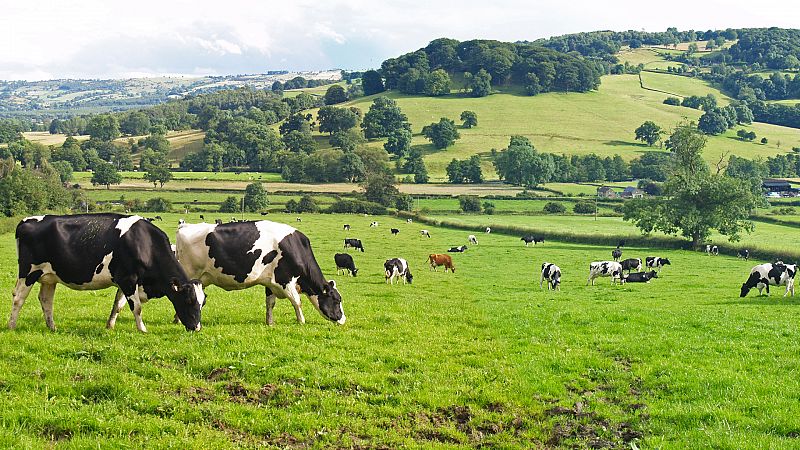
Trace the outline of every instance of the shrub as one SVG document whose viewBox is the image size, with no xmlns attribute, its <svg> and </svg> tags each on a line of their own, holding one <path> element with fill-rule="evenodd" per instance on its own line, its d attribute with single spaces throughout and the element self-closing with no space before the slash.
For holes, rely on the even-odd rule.
<svg viewBox="0 0 800 450">
<path fill-rule="evenodd" d="M 575 204 L 573 208 L 573 211 L 578 214 L 591 214 L 595 212 L 595 206 L 594 202 L 588 201 L 583 201 Z"/>
<path fill-rule="evenodd" d="M 459 197 L 459 201 L 460 207 L 463 212 L 475 212 L 480 213 L 482 209 L 479 197 L 472 195 L 463 195 Z"/>
<path fill-rule="evenodd" d="M 384 215 L 387 213 L 386 207 L 376 203 L 358 200 L 347 200 L 343 199 L 337 201 L 330 206 L 327 210 L 328 213 L 356 213 L 361 214 Z"/>
<path fill-rule="evenodd" d="M 239 212 L 240 208 L 240 203 L 238 198 L 234 196 L 229 196 L 220 204 L 219 212 L 224 213 L 234 213 Z"/>
<path fill-rule="evenodd" d="M 488 201 L 483 203 L 483 209 L 484 213 L 488 215 L 493 215 L 495 212 L 495 208 L 496 210 L 494 203 Z"/>
<path fill-rule="evenodd" d="M 680 106 L 681 102 L 680 98 L 674 97 L 667 97 L 663 102 L 664 104 L 676 106 Z"/>
<path fill-rule="evenodd" d="M 286 202 L 285 209 L 286 213 L 295 213 L 299 212 L 298 209 L 298 202 L 293 199 L 291 199 Z"/>
<path fill-rule="evenodd" d="M 543 211 L 549 214 L 562 214 L 566 212 L 566 207 L 562 203 L 556 202 L 549 202 L 544 206 Z"/>
<path fill-rule="evenodd" d="M 147 200 L 144 206 L 145 211 L 150 212 L 170 212 L 172 209 L 172 203 L 168 200 L 164 198 L 159 197 L 155 197 Z"/>
<path fill-rule="evenodd" d="M 303 195 L 300 200 L 297 204 L 297 212 L 308 212 L 315 213 L 319 211 L 319 207 L 316 204 L 313 198 L 309 195 Z"/>
<path fill-rule="evenodd" d="M 767 144 L 768 142 L 768 138 L 766 137 L 762 137 L 761 142 L 760 140 L 761 144 Z"/>
</svg>

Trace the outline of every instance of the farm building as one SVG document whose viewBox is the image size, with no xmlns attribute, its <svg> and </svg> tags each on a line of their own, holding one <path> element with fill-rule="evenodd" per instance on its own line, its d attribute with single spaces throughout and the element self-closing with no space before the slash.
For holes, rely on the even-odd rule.
<svg viewBox="0 0 800 450">
<path fill-rule="evenodd" d="M 645 195 L 645 191 L 641 189 L 635 187 L 629 186 L 624 189 L 620 196 L 623 198 L 643 198 Z"/>
<path fill-rule="evenodd" d="M 618 194 L 617 192 L 613 190 L 613 188 L 607 186 L 603 186 L 597 189 L 597 196 L 603 198 L 618 198 Z"/>
<path fill-rule="evenodd" d="M 800 190 L 793 188 L 788 181 L 779 179 L 765 179 L 762 183 L 762 187 L 765 191 L 767 196 L 772 197 L 786 197 L 797 196 Z"/>
</svg>

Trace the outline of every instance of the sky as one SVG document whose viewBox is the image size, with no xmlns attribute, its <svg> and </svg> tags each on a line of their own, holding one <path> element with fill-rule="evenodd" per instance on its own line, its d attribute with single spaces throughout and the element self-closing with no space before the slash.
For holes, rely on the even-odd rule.
<svg viewBox="0 0 800 450">
<path fill-rule="evenodd" d="M 261 73 L 271 70 L 369 69 L 379 67 L 382 60 L 418 49 L 437 37 L 447 37 L 463 40 L 479 38 L 509 41 L 528 40 L 583 31 L 606 30 L 633 30 L 663 31 L 672 26 L 682 30 L 698 30 L 774 26 L 790 28 L 800 27 L 800 1 L 682 0 L 655 3 L 636 0 L 557 0 L 537 1 L 511 0 L 455 1 L 307 0 L 255 1 L 231 0 L 138 0 L 134 2 L 115 0 L 3 0 L 0 17 L 0 80 L 35 80 L 65 78 L 120 78 L 166 75 L 217 75 Z"/>
</svg>

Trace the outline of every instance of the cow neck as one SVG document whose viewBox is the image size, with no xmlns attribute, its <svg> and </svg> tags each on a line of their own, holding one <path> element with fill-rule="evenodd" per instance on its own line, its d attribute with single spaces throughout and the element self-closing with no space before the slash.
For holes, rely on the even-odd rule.
<svg viewBox="0 0 800 450">
<path fill-rule="evenodd" d="M 318 264 L 313 259 L 305 264 L 305 270 L 306 276 L 301 276 L 298 281 L 303 292 L 309 295 L 322 295 L 324 287 L 327 283 Z"/>
</svg>

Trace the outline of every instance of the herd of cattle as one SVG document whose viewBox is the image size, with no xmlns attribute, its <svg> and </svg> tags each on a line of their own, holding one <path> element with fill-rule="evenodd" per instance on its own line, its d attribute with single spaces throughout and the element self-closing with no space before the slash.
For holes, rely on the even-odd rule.
<svg viewBox="0 0 800 450">
<path fill-rule="evenodd" d="M 327 319 L 342 325 L 346 321 L 341 296 L 334 281 L 325 279 L 313 253 L 309 240 L 303 233 L 288 225 L 264 220 L 188 224 L 180 220 L 175 245 L 171 245 L 168 236 L 147 218 L 106 213 L 59 216 L 34 216 L 23 219 L 16 229 L 19 273 L 14 292 L 9 328 L 14 329 L 21 309 L 34 284 L 40 283 L 39 298 L 47 326 L 54 331 L 53 304 L 55 288 L 59 283 L 76 290 L 96 290 L 116 286 L 117 291 L 106 327 L 113 328 L 120 312 L 126 302 L 133 313 L 137 327 L 142 332 L 147 331 L 141 317 L 142 305 L 152 298 L 167 297 L 174 306 L 176 319 L 188 330 L 201 330 L 201 309 L 206 305 L 205 286 L 214 285 L 228 291 L 263 285 L 265 291 L 266 323 L 273 325 L 273 309 L 277 298 L 288 298 L 292 304 L 298 321 L 304 323 L 300 293 L 306 295 L 314 306 Z M 666 257 L 648 256 L 643 260 L 647 271 L 642 272 L 643 262 L 640 258 L 621 259 L 625 242 L 621 241 L 612 252 L 613 261 L 590 262 L 587 285 L 600 277 L 610 277 L 612 283 L 651 282 L 670 261 Z M 797 266 L 776 261 L 753 267 L 746 282 L 742 284 L 740 295 L 744 297 L 753 288 L 769 293 L 769 285 L 786 286 L 785 296 L 794 293 L 794 282 Z M 411 284 L 413 278 L 408 261 L 402 258 L 391 258 L 384 262 L 385 281 L 393 285 L 396 280 Z M 546 280 L 549 290 L 560 290 L 562 271 L 556 264 L 546 262 L 541 265 L 540 289 Z M 358 270 L 351 255 L 337 252 L 334 256 L 337 272 L 357 276 Z M 443 266 L 445 271 L 456 272 L 451 255 L 432 253 L 427 260 L 431 271 Z M 360 239 L 345 238 L 344 247 L 366 252 Z M 528 235 L 521 238 L 525 245 L 544 243 L 543 237 Z M 464 253 L 468 247 L 460 244 L 447 250 L 452 253 Z M 466 238 L 471 245 L 478 245 L 477 237 L 471 234 Z M 709 246 L 706 250 L 709 255 L 718 254 L 718 248 Z M 739 251 L 739 257 L 749 259 L 749 251 Z M 420 230 L 421 235 L 430 238 L 429 230 Z M 389 231 L 396 237 L 401 230 L 393 228 Z M 351 226 L 345 223 L 344 230 L 349 231 Z M 369 227 L 379 227 L 374 220 Z"/>
</svg>

